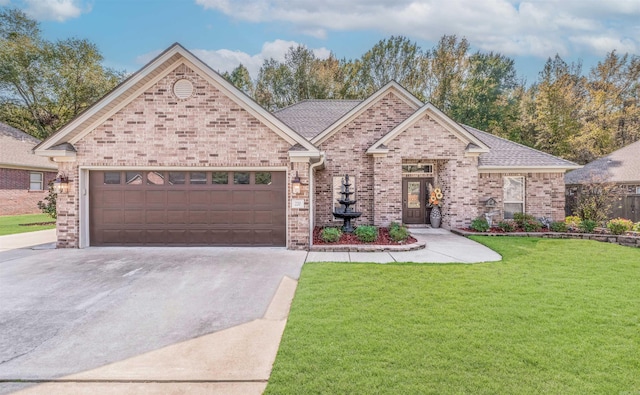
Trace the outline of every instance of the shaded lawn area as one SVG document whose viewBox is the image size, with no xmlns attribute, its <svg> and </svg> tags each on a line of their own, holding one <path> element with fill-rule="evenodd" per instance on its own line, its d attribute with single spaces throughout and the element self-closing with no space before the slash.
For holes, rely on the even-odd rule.
<svg viewBox="0 0 640 395">
<path fill-rule="evenodd" d="M 21 224 L 31 224 L 49 222 L 55 222 L 55 219 L 51 218 L 48 214 L 29 214 L 25 215 L 5 216 L 0 216 L 0 236 L 5 235 L 22 233 L 55 228 L 55 224 L 47 225 L 37 225 L 21 226 Z"/>
<path fill-rule="evenodd" d="M 445 394 L 596 394 L 640 393 L 640 249 L 590 241 L 500 237 L 474 237 L 480 242 L 502 254 L 503 262 L 470 265 L 452 264 L 401 264 L 313 263 L 304 265 L 294 301 L 266 393 L 273 394 L 324 393 L 329 394 L 413 394 L 422 393 Z"/>
</svg>

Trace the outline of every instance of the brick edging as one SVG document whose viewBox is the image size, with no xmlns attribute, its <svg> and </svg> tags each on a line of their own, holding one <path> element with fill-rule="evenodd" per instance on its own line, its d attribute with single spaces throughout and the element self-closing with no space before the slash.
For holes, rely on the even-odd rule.
<svg viewBox="0 0 640 395">
<path fill-rule="evenodd" d="M 426 248 L 426 243 L 424 242 L 416 241 L 415 243 L 400 245 L 323 245 L 314 245 L 310 247 L 309 251 L 314 252 L 391 252 L 412 251 Z"/>
<path fill-rule="evenodd" d="M 640 236 L 615 235 L 605 234 L 568 233 L 554 232 L 517 232 L 495 233 L 490 233 L 470 232 L 460 229 L 451 229 L 451 232 L 466 237 L 474 235 L 483 236 L 506 236 L 529 237 L 537 237 L 559 239 L 577 239 L 592 240 L 602 242 L 606 242 L 619 245 L 640 248 Z"/>
</svg>

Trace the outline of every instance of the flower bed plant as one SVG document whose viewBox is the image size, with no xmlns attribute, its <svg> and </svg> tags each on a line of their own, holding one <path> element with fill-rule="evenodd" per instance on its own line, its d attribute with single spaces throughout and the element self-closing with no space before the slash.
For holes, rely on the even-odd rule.
<svg viewBox="0 0 640 395">
<path fill-rule="evenodd" d="M 341 232 L 338 228 L 328 228 L 316 227 L 314 231 L 313 245 L 329 245 L 333 244 L 338 245 L 397 245 L 410 244 L 418 241 L 409 235 L 407 228 L 402 226 L 392 224 L 389 228 L 383 227 L 371 227 L 377 230 L 377 237 L 373 240 L 369 242 L 361 240 L 357 234 L 371 233 L 368 231 L 357 231 L 364 226 L 359 226 L 353 234 Z M 328 229 L 333 229 L 340 232 L 340 237 L 335 241 L 326 241 L 322 234 L 326 234 Z M 333 230 L 329 233 L 336 233 Z"/>
</svg>

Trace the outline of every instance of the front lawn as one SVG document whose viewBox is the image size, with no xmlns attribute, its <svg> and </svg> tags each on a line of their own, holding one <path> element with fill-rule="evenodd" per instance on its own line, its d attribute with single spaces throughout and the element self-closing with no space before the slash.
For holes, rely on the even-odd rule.
<svg viewBox="0 0 640 395">
<path fill-rule="evenodd" d="M 0 236 L 5 235 L 29 232 L 55 228 L 55 220 L 46 214 L 28 214 L 26 215 L 4 216 L 0 216 Z M 48 223 L 53 221 L 53 224 L 45 225 L 40 225 L 43 223 Z"/>
<path fill-rule="evenodd" d="M 399 264 L 313 263 L 304 265 L 291 312 L 266 393 L 273 394 L 323 393 L 330 394 L 454 394 L 598 394 L 640 393 L 640 249 L 582 240 L 474 237 L 504 256 L 503 262 L 470 265 L 454 264 Z"/>
</svg>

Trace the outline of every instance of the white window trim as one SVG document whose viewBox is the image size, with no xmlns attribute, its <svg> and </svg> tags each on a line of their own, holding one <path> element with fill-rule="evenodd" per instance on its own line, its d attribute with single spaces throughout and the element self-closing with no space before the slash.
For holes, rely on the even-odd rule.
<svg viewBox="0 0 640 395">
<path fill-rule="evenodd" d="M 526 180 L 524 176 L 503 176 L 503 217 L 505 213 L 504 206 L 506 204 L 522 204 L 522 213 L 526 213 Z M 505 199 L 505 195 L 504 190 L 506 184 L 505 180 L 508 178 L 512 178 L 511 179 L 517 178 L 521 179 L 522 183 L 522 201 L 508 201 Z"/>
<path fill-rule="evenodd" d="M 640 186 L 636 186 L 635 191 L 636 194 L 640 194 Z"/>
<path fill-rule="evenodd" d="M 341 190 L 340 188 L 336 189 L 336 179 L 339 179 L 340 185 L 342 185 L 342 180 L 345 176 L 333 176 L 332 179 L 332 212 L 341 206 L 337 201 L 337 200 L 342 198 L 341 193 L 340 195 Z M 349 178 L 351 185 L 350 190 L 355 193 L 350 197 L 354 200 L 357 200 L 356 176 L 349 174 Z M 337 218 L 333 217 L 333 221 L 342 221 L 342 219 Z M 355 210 L 357 203 L 353 206 L 351 208 Z"/>
<path fill-rule="evenodd" d="M 40 191 L 44 190 L 44 176 L 43 172 L 30 171 L 29 174 L 29 190 L 34 191 Z M 31 176 L 34 174 L 39 174 L 40 176 L 39 187 L 38 189 L 34 189 L 31 187 L 34 182 L 32 181 Z"/>
</svg>

